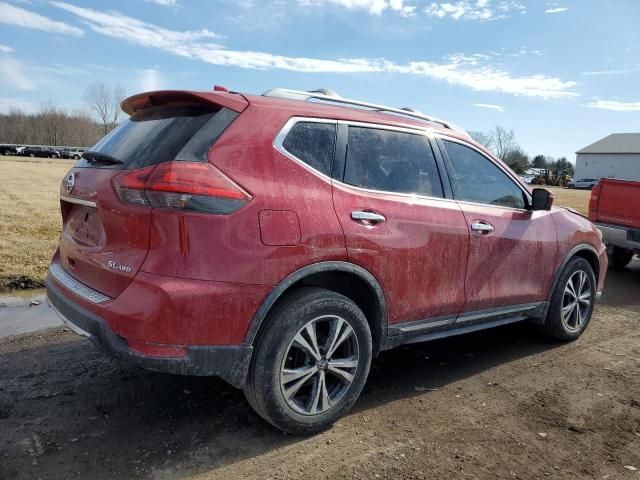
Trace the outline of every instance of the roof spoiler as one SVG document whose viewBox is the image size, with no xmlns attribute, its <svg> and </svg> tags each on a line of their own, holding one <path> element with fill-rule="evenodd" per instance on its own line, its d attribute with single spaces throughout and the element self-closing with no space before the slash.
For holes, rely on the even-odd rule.
<svg viewBox="0 0 640 480">
<path fill-rule="evenodd" d="M 121 103 L 122 110 L 129 115 L 133 115 L 137 111 L 154 106 L 160 105 L 192 103 L 212 103 L 232 110 L 238 112 L 242 112 L 249 104 L 247 100 L 241 95 L 233 93 L 219 91 L 209 92 L 196 92 L 176 90 L 166 90 L 162 91 L 155 91 L 134 95 L 125 99 Z"/>
</svg>

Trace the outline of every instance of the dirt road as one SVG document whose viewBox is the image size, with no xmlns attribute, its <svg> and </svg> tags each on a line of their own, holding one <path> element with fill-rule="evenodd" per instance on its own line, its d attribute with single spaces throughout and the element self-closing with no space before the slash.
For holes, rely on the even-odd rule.
<svg viewBox="0 0 640 480">
<path fill-rule="evenodd" d="M 609 273 L 606 292 L 585 335 L 575 343 L 563 345 L 544 342 L 529 325 L 517 325 L 468 336 L 412 346 L 383 354 L 374 364 L 365 392 L 353 412 L 324 434 L 309 438 L 292 438 L 269 427 L 250 410 L 240 392 L 217 380 L 162 375 L 123 367 L 104 357 L 88 342 L 60 328 L 0 341 L 0 479 L 73 478 L 262 478 L 397 478 L 490 479 L 581 478 L 640 479 L 640 262 L 635 262 L 630 270 Z"/>
</svg>

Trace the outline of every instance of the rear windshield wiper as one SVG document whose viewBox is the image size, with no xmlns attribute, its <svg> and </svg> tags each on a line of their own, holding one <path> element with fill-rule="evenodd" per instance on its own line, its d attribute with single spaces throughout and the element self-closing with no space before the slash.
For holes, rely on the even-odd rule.
<svg viewBox="0 0 640 480">
<path fill-rule="evenodd" d="M 96 162 L 110 164 L 123 164 L 123 161 L 116 158 L 110 155 L 95 151 L 85 151 L 82 155 L 83 158 L 91 162 Z"/>
</svg>

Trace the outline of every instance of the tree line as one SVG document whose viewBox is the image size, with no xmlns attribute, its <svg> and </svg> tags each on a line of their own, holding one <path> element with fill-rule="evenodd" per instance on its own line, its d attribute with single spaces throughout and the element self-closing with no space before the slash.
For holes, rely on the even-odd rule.
<svg viewBox="0 0 640 480">
<path fill-rule="evenodd" d="M 12 108 L 6 113 L 0 114 L 0 143 L 24 145 L 71 146 L 85 147 L 94 145 L 99 139 L 115 127 L 126 115 L 120 108 L 120 103 L 125 97 L 125 91 L 123 87 L 117 84 L 109 85 L 102 82 L 93 82 L 86 90 L 83 96 L 84 108 L 73 111 L 69 111 L 56 105 L 52 102 L 43 103 L 36 113 L 28 113 L 18 108 Z"/>
<path fill-rule="evenodd" d="M 556 158 L 539 154 L 532 158 L 520 147 L 516 140 L 514 131 L 497 125 L 495 128 L 486 132 L 469 132 L 473 139 L 493 152 L 496 156 L 502 160 L 513 170 L 518 174 L 523 174 L 527 169 L 532 168 L 546 169 L 551 171 L 555 175 L 565 174 L 574 177 L 574 165 L 566 157 Z"/>
</svg>

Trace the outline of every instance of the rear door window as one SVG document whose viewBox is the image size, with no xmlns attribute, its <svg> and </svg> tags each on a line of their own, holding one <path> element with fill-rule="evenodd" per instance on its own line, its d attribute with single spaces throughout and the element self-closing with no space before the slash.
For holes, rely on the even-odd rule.
<svg viewBox="0 0 640 480">
<path fill-rule="evenodd" d="M 330 176 L 334 153 L 336 129 L 336 125 L 332 123 L 324 123 L 300 121 L 293 126 L 284 139 L 282 146 L 285 150 L 300 160 L 316 170 L 328 176 Z"/>
<path fill-rule="evenodd" d="M 523 192 L 510 177 L 491 161 L 483 155 L 471 148 L 456 142 L 443 140 L 448 156 L 445 160 L 455 199 L 476 203 L 521 209 L 525 208 L 525 197 Z"/>
<path fill-rule="evenodd" d="M 147 108 L 136 113 L 108 134 L 89 150 L 88 157 L 91 152 L 110 157 L 118 161 L 117 163 L 107 162 L 102 163 L 98 160 L 80 159 L 76 167 L 109 167 L 135 169 L 173 160 L 198 161 L 206 161 L 208 150 L 222 133 L 239 114 L 226 108 L 219 108 L 214 105 L 198 105 L 196 106 L 168 106 Z"/>
<path fill-rule="evenodd" d="M 354 186 L 387 192 L 413 194 L 435 197 L 443 197 L 443 190 L 434 155 L 427 138 L 423 135 L 373 128 L 349 126 L 348 143 L 344 182 Z"/>
</svg>

